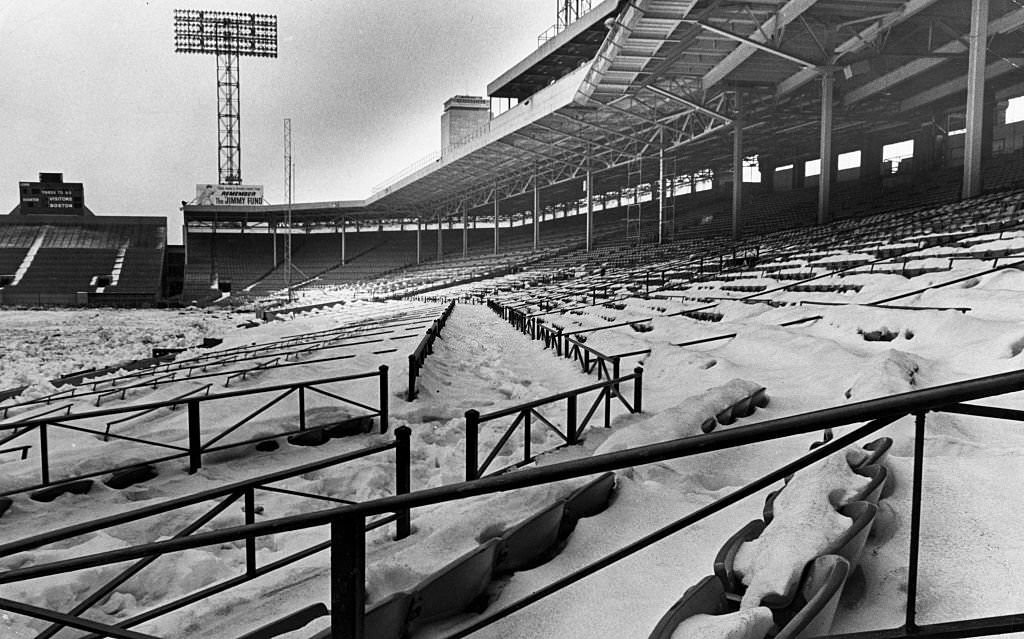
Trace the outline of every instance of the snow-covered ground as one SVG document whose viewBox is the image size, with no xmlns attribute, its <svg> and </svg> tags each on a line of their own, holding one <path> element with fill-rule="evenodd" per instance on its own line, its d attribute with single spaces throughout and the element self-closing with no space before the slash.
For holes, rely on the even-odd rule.
<svg viewBox="0 0 1024 639">
<path fill-rule="evenodd" d="M 220 338 L 250 318 L 219 309 L 157 310 L 137 310 L 97 308 L 85 310 L 0 310 L 0 390 L 27 385 L 88 369 L 104 367 L 126 361 L 150 357 L 153 348 L 188 348 L 200 343 L 206 338 Z"/>
<path fill-rule="evenodd" d="M 589 334 L 588 344 L 612 353 L 644 346 L 644 415 L 615 414 L 613 430 L 591 429 L 584 444 L 549 456 L 542 463 L 697 433 L 710 400 L 744 384 L 766 387 L 771 404 L 729 427 L 1020 368 L 1024 357 L 1024 274 L 1011 268 L 901 300 L 903 306 L 962 307 L 971 311 L 889 309 L 860 306 L 783 306 L 724 301 L 715 308 L 723 320 L 713 323 L 664 314 L 688 306 L 675 300 L 628 300 L 624 309 L 596 307 L 581 314 L 550 315 L 570 330 L 650 317 L 653 331 L 639 333 L 628 325 Z M 1024 511 L 1013 506 L 1024 485 L 1024 435 L 1012 425 L 975 417 L 931 414 L 927 447 L 918 609 L 920 623 L 1019 612 L 1024 590 Z M 350 360 L 267 371 L 241 388 L 391 367 L 391 425 L 412 427 L 413 490 L 459 481 L 464 473 L 464 411 L 473 407 L 485 412 L 594 382 L 574 365 L 518 332 L 483 305 L 458 305 L 420 376 L 420 399 L 404 401 L 405 360 L 417 339 L 399 341 L 390 354 L 379 343 L 357 350 Z M 760 513 L 766 490 L 473 635 L 481 637 L 644 637 L 686 589 L 711 572 L 714 555 L 729 536 Z M 802 454 L 817 437 L 807 435 L 620 471 L 616 497 L 607 511 L 581 521 L 562 552 L 543 566 L 514 574 L 495 591 L 491 607 L 500 607 L 705 505 Z M 370 605 L 413 584 L 478 543 L 478 539 L 537 512 L 579 482 L 552 485 L 414 510 L 412 537 L 395 543 L 386 529 L 369 535 L 367 589 Z M 277 451 L 211 459 L 197 475 L 187 476 L 180 464 L 161 465 L 158 478 L 121 492 L 100 485 L 84 496 L 65 495 L 48 506 L 19 496 L 0 522 L 4 542 L 391 439 L 389 435 L 366 434 L 307 449 L 285 445 Z M 904 620 L 914 423 L 904 418 L 882 432 L 896 440 L 887 462 L 896 490 L 881 503 L 874 533 L 843 595 L 833 629 L 838 632 L 894 627 Z M 229 639 L 326 596 L 330 572 L 323 552 L 283 570 L 137 628 L 158 636 Z M 231 544 L 163 559 L 104 598 L 90 617 L 113 623 L 193 589 L 244 571 L 244 556 Z M 2 571 L 173 536 L 201 511 L 190 510 L 64 541 L 33 553 L 0 559 Z M 226 332 L 223 348 L 265 342 L 374 315 L 426 312 L 439 306 L 400 301 L 386 304 L 352 303 L 245 330 Z M 386 455 L 293 478 L 285 486 L 338 499 L 366 500 L 392 493 L 394 467 Z M 67 611 L 113 569 L 107 568 L 1 586 L 0 596 Z M 863 289 L 851 294 L 826 294 L 848 303 L 873 301 L 979 270 L 966 259 L 951 271 L 908 278 L 878 271 L 854 276 Z M 70 437 L 51 451 L 57 460 L 117 459 L 123 448 L 88 437 Z M 260 538 L 258 554 L 261 565 L 326 538 L 324 529 Z M 258 493 L 261 520 L 328 507 L 320 502 L 282 494 Z M 5 612 L 0 615 L 0 637 L 34 637 L 43 624 Z M 33 451 L 27 461 L 0 457 L 0 474 L 9 478 L 33 471 L 38 463 Z M 175 414 L 140 421 L 138 432 L 167 432 Z M 241 506 L 233 506 L 210 525 L 215 528 L 242 523 Z M 260 421 L 257 430 L 278 428 L 291 415 L 285 407 Z M 351 388 L 352 397 L 373 405 L 376 389 L 371 383 Z M 437 636 L 467 621 L 463 618 L 424 629 L 421 636 Z M 1019 392 L 989 403 L 1024 410 L 1024 398 Z M 322 618 L 287 637 L 305 639 L 327 624 Z M 734 338 L 683 347 L 675 345 L 729 332 Z M 228 405 L 211 417 L 228 421 L 240 408 Z M 537 428 L 537 450 L 556 441 Z M 782 324 L 812 315 L 821 319 L 788 326 Z M 484 429 L 481 448 L 499 435 Z M 179 388 L 131 398 L 142 402 Z M 890 341 L 866 340 L 869 334 L 887 335 Z M 517 461 L 511 449 L 499 459 Z"/>
</svg>

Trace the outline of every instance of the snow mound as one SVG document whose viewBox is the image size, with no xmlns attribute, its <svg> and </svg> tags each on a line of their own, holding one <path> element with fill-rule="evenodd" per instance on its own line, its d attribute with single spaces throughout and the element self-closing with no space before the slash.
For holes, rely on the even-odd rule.
<svg viewBox="0 0 1024 639">
<path fill-rule="evenodd" d="M 835 453 L 797 473 L 779 494 L 774 506 L 774 518 L 757 539 L 742 544 L 736 554 L 734 568 L 748 587 L 741 601 L 741 609 L 756 606 L 768 595 L 785 595 L 794 589 L 805 565 L 819 555 L 824 554 L 849 527 L 851 519 L 835 511 L 868 483 L 869 479 L 853 472 L 851 464 L 862 460 L 866 454 L 861 448 Z"/>
<path fill-rule="evenodd" d="M 700 394 L 688 397 L 681 402 L 647 419 L 633 423 L 614 432 L 596 449 L 594 454 L 602 454 L 680 438 L 700 434 L 700 427 L 707 419 L 712 419 L 720 412 L 764 387 L 752 381 L 736 378 L 721 386 L 713 387 Z"/>
<path fill-rule="evenodd" d="M 763 639 L 773 626 L 773 617 L 770 609 L 763 607 L 754 607 L 723 615 L 716 615 L 698 614 L 683 621 L 672 634 L 672 639 L 692 639 L 698 637 L 702 639 Z"/>
<path fill-rule="evenodd" d="M 889 349 L 870 360 L 845 393 L 845 398 L 857 401 L 861 401 L 915 390 L 918 385 L 918 376 L 924 362 L 922 358 L 906 352 L 894 349 Z"/>
</svg>

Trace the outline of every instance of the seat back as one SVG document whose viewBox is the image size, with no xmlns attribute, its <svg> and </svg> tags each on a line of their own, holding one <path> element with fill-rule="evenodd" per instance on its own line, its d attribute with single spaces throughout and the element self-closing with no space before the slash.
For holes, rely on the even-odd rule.
<svg viewBox="0 0 1024 639">
<path fill-rule="evenodd" d="M 547 508 L 504 532 L 501 536 L 502 544 L 495 567 L 495 573 L 504 574 L 535 567 L 545 562 L 558 541 L 565 505 L 562 499 Z"/>
<path fill-rule="evenodd" d="M 495 560 L 501 539 L 495 538 L 482 543 L 476 548 L 458 558 L 431 575 L 412 591 L 412 607 L 410 613 L 410 621 L 418 625 L 456 614 L 470 607 L 484 593 L 492 578 Z"/>
<path fill-rule="evenodd" d="M 745 589 L 739 577 L 734 570 L 734 563 L 736 554 L 743 543 L 757 539 L 766 527 L 763 520 L 758 519 L 750 522 L 730 537 L 721 548 L 716 556 L 714 563 L 714 573 L 722 583 L 725 593 L 739 596 Z"/>
<path fill-rule="evenodd" d="M 850 564 L 843 557 L 836 555 L 823 555 L 810 562 L 806 568 L 800 591 L 804 603 L 799 610 L 780 630 L 774 639 L 796 639 L 823 636 L 829 633 L 845 580 L 851 569 Z"/>
<path fill-rule="evenodd" d="M 687 590 L 683 595 L 661 618 L 650 634 L 648 639 L 670 639 L 678 625 L 687 619 L 698 614 L 725 614 L 729 607 L 721 580 L 713 575 L 709 575 Z"/>
</svg>

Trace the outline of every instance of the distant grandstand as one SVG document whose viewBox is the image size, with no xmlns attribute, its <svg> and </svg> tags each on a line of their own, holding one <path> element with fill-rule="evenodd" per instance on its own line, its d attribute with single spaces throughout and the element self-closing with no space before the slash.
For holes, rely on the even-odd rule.
<svg viewBox="0 0 1024 639">
<path fill-rule="evenodd" d="M 5 217 L 0 217 L 0 305 L 68 305 L 152 306 L 161 300 L 166 246 L 166 218 L 133 216 L 96 216 L 84 203 L 81 184 L 64 184 L 61 174 L 43 174 L 37 183 L 23 182 L 21 203 Z"/>
</svg>

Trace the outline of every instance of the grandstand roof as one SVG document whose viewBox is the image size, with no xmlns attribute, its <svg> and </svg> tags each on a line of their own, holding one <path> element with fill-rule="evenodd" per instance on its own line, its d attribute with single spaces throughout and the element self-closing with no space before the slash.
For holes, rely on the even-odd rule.
<svg viewBox="0 0 1024 639">
<path fill-rule="evenodd" d="M 597 173 L 598 188 L 609 191 L 626 182 L 626 164 L 638 156 L 655 157 L 662 148 L 678 173 L 730 166 L 732 121 L 742 119 L 746 153 L 791 158 L 801 154 L 816 158 L 820 109 L 819 80 L 825 72 L 835 77 L 834 149 L 856 148 L 866 134 L 893 140 L 915 135 L 925 122 L 946 129 L 943 111 L 964 105 L 971 3 L 963 0 L 639 0 L 626 3 L 601 2 L 575 27 L 560 34 L 490 84 L 491 95 L 521 97 L 519 105 L 493 118 L 483 133 L 443 152 L 440 158 L 402 178 L 362 202 L 322 203 L 302 210 L 330 215 L 406 215 L 430 218 L 532 192 L 535 183 L 544 189 L 544 201 L 581 197 L 581 179 L 588 165 Z M 1024 7 L 1009 0 L 991 1 L 987 76 L 990 89 L 1024 85 L 1019 63 L 1024 45 Z M 571 56 L 592 55 L 583 65 L 572 66 Z M 188 217 L 210 208 L 184 207 Z M 270 207 L 255 207 L 252 213 L 273 212 Z M 604 34 L 598 46 L 593 40 L 596 33 Z"/>
</svg>

